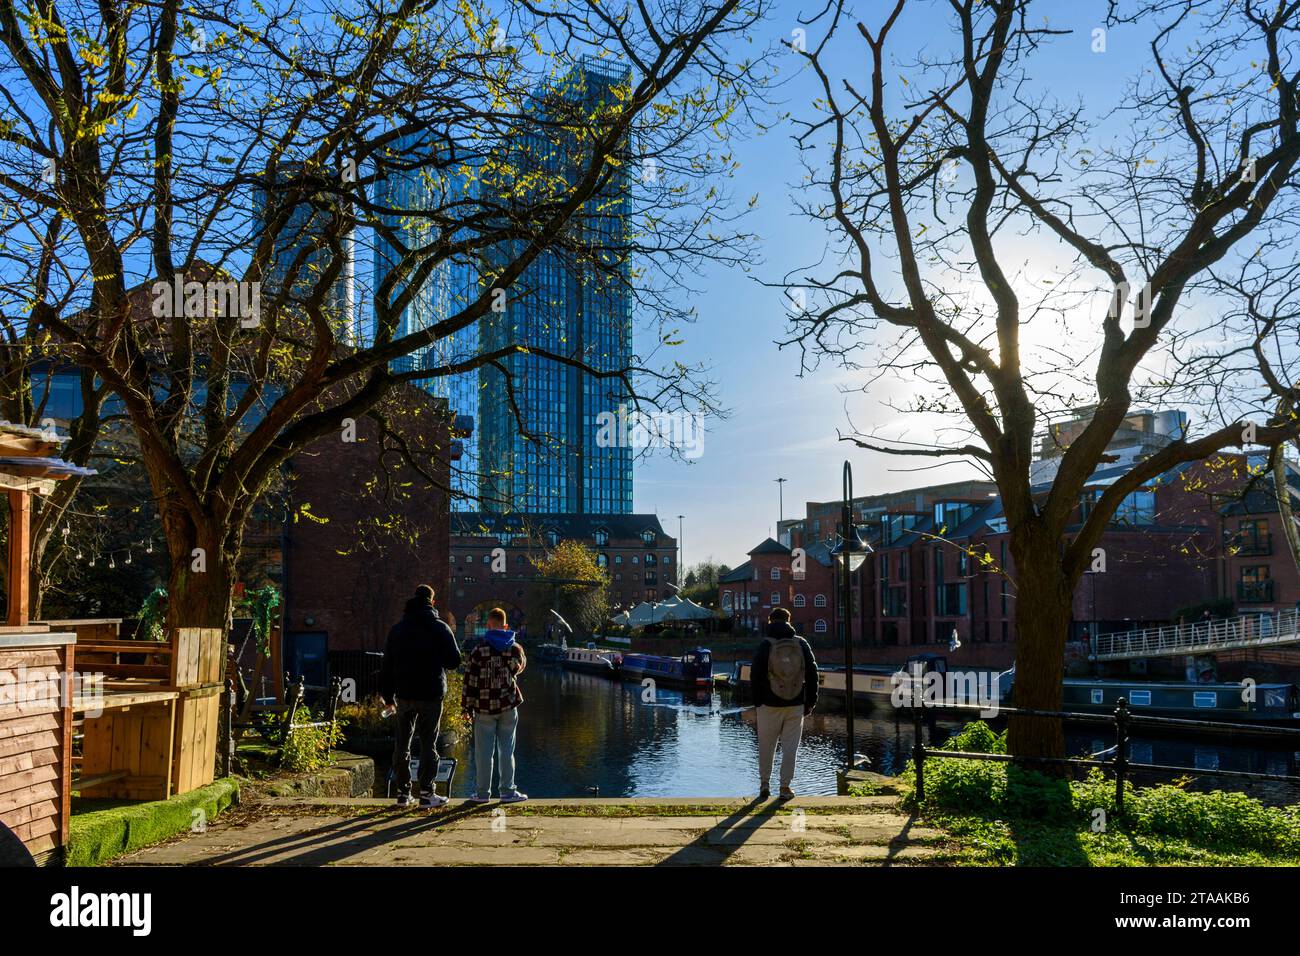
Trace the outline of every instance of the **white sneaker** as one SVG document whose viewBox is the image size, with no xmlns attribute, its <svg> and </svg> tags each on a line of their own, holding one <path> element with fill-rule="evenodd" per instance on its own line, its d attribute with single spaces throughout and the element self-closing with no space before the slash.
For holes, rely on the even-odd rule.
<svg viewBox="0 0 1300 956">
<path fill-rule="evenodd" d="M 432 792 L 426 792 L 421 794 L 419 806 L 422 808 L 438 808 L 444 806 L 448 803 L 448 798 Z"/>
<path fill-rule="evenodd" d="M 500 798 L 500 802 L 504 804 L 523 802 L 528 800 L 528 795 L 517 790 L 504 792 Z"/>
</svg>

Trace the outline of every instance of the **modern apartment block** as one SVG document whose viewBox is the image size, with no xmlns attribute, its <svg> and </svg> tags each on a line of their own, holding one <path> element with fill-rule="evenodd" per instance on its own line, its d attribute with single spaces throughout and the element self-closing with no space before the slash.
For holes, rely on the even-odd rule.
<svg viewBox="0 0 1300 956">
<path fill-rule="evenodd" d="M 628 400 L 622 384 L 534 354 L 516 354 L 503 363 L 510 377 L 493 368 L 482 371 L 480 450 L 484 467 L 483 510 L 537 514 L 629 514 L 632 509 L 632 448 L 598 441 L 600 414 L 615 413 Z M 503 310 L 488 315 L 482 323 L 483 348 L 490 350 L 512 342 L 578 359 L 603 372 L 627 366 L 632 346 L 632 302 L 629 290 L 630 264 L 620 253 L 627 227 L 629 173 L 621 169 L 576 218 L 566 242 L 539 257 L 509 291 Z M 552 87 L 538 93 L 539 114 L 577 110 L 587 113 L 613 96 L 614 87 L 628 83 L 629 73 L 588 58 Z M 581 150 L 555 124 L 539 123 L 538 132 L 516 145 L 512 163 L 523 175 L 541 169 L 554 181 L 572 182 Z M 493 252 L 504 261 L 522 249 L 522 240 Z M 570 254 L 569 248 L 606 258 L 605 266 L 595 269 L 590 258 Z"/>
</svg>

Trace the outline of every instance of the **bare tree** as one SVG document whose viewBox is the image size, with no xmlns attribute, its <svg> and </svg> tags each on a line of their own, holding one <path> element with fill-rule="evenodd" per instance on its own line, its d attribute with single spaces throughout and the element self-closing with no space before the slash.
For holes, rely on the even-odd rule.
<svg viewBox="0 0 1300 956">
<path fill-rule="evenodd" d="M 1297 3 L 1184 0 L 1109 4 L 1103 27 L 1082 37 L 1054 26 L 1052 5 L 1026 0 L 955 0 L 927 5 L 898 0 L 850 31 L 864 66 L 850 76 L 831 75 L 829 46 L 850 21 L 841 3 L 833 1 L 812 23 L 826 35 L 803 54 L 821 86 L 813 116 L 801 122 L 796 138 L 810 172 L 806 212 L 833 225 L 836 237 L 822 264 L 786 277 L 787 295 L 805 295 L 809 307 L 794 316 L 787 344 L 799 346 L 809 364 L 827 356 L 851 368 L 904 373 L 925 386 L 907 410 L 953 414 L 957 438 L 916 444 L 858 432 L 848 438 L 861 447 L 895 454 L 972 460 L 996 479 L 1007 519 L 1016 598 L 1016 703 L 1027 708 L 1059 709 L 1072 595 L 1120 502 L 1171 467 L 1250 442 L 1274 448 L 1295 434 L 1294 422 L 1244 424 L 1234 413 L 1164 447 L 1111 482 L 1081 521 L 1079 499 L 1144 383 L 1161 377 L 1170 333 L 1215 303 L 1203 296 L 1211 267 L 1250 252 L 1268 228 L 1289 228 L 1300 139 L 1297 129 Z M 1105 44 L 1106 31 L 1122 27 L 1144 54 L 1121 101 L 1091 115 L 1083 102 L 1062 102 L 1032 76 L 1059 43 Z M 1064 451 L 1049 489 L 1031 487 L 1036 431 L 1047 418 L 1085 400 L 1096 405 L 1095 415 Z M 1065 748 L 1058 720 L 1016 718 L 1008 739 L 1014 754 L 1060 756 Z M 895 58 L 896 35 L 925 17 L 925 52 L 904 61 Z M 944 12 L 952 43 L 936 39 L 935 19 Z"/>
<path fill-rule="evenodd" d="M 169 623 L 219 626 L 230 620 L 232 584 L 249 511 L 287 458 L 311 442 L 343 435 L 394 386 L 492 368 L 507 379 L 506 400 L 518 413 L 511 359 L 525 353 L 582 370 L 636 406 L 714 408 L 705 370 L 671 360 L 672 329 L 692 313 L 677 291 L 701 256 L 729 262 L 749 254 L 722 187 L 734 164 L 723 142 L 746 107 L 762 57 L 740 61 L 724 48 L 761 18 L 765 5 L 726 0 L 670 0 L 614 6 L 593 0 L 561 5 L 461 3 L 452 7 L 425 0 L 279 0 L 263 4 L 37 0 L 24 7 L 0 0 L 0 36 L 9 56 L 0 67 L 0 203 L 13 223 L 5 242 L 29 251 L 9 258 L 0 281 L 6 311 L 52 337 L 124 402 L 158 507 L 171 561 Z M 529 269 L 549 254 L 587 282 L 631 289 L 661 346 L 620 362 L 573 347 L 546 348 L 509 331 L 465 352 L 440 347 L 529 294 Z M 453 307 L 413 328 L 401 318 L 420 291 L 454 265 L 474 270 L 476 285 Z M 357 330 L 356 249 L 386 257 L 386 270 L 369 291 L 374 327 Z M 384 186 L 402 173 L 422 183 L 418 202 Z"/>
</svg>

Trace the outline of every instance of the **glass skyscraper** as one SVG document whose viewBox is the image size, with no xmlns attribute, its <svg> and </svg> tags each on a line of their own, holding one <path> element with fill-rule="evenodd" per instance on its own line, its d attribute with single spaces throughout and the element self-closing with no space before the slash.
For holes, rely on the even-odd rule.
<svg viewBox="0 0 1300 956">
<path fill-rule="evenodd" d="M 563 514 L 626 514 L 632 511 L 632 449 L 624 443 L 602 448 L 597 441 L 601 412 L 616 414 L 628 398 L 620 380 L 597 378 L 584 371 L 527 353 L 505 359 L 522 420 L 532 439 L 522 434 L 509 402 L 506 377 L 497 368 L 482 368 L 480 453 L 484 468 L 482 506 L 486 511 Z M 504 311 L 489 313 L 482 321 L 482 347 L 488 351 L 514 342 L 576 358 L 601 371 L 625 368 L 630 359 L 632 328 L 629 263 L 616 252 L 606 268 L 596 269 L 559 246 L 536 259 L 509 291 Z M 602 250 L 623 247 L 627 228 L 629 175 L 621 166 L 603 190 L 587 202 L 571 226 L 566 247 Z M 629 83 L 629 71 L 588 58 L 551 88 L 538 93 L 539 115 L 545 116 L 548 101 L 589 114 L 614 100 L 614 88 Z M 568 184 L 574 181 L 583 149 L 539 123 L 539 132 L 512 146 L 511 161 L 522 177 L 539 170 Z M 504 262 L 524 248 L 522 239 L 493 251 Z"/>
<path fill-rule="evenodd" d="M 338 198 L 332 194 L 320 193 L 296 204 L 290 211 L 277 236 L 262 284 L 263 301 L 282 299 L 291 312 L 298 312 L 309 298 L 313 297 L 325 271 L 331 265 L 333 253 L 328 247 L 312 248 L 327 228 Z M 355 235 L 350 231 L 340 238 L 343 261 L 337 277 L 322 299 L 322 307 L 337 339 L 345 344 L 356 344 L 357 305 L 355 275 Z M 257 190 L 259 206 L 256 214 L 261 227 L 265 229 L 273 213 L 273 204 L 286 199 L 282 185 L 302 171 L 302 165 L 293 162 L 283 164 L 275 179 L 278 189 L 272 190 L 263 186 Z M 285 283 L 291 270 L 297 269 L 292 289 L 285 290 Z M 307 321 L 304 316 L 293 321 Z"/>
<path fill-rule="evenodd" d="M 421 166 L 419 160 L 431 151 L 418 137 L 406 137 L 393 147 L 399 161 L 386 169 L 375 190 L 379 207 L 397 211 L 434 210 L 444 203 L 470 195 L 471 187 L 462 176 L 448 180 L 442 172 Z M 461 455 L 451 466 L 452 509 L 460 512 L 478 510 L 480 460 L 478 450 L 479 376 L 476 371 L 421 380 L 419 384 L 431 393 L 448 400 L 454 420 Z M 445 260 L 437 265 L 410 299 L 398 318 L 395 339 L 416 332 L 460 311 L 478 296 L 477 270 L 471 262 Z M 474 357 L 480 347 L 478 324 L 471 324 L 425 348 L 393 360 L 391 367 L 400 372 L 435 368 Z M 428 221 L 419 216 L 392 212 L 381 215 L 384 225 L 398 233 L 408 249 L 426 244 L 436 238 Z M 381 237 L 376 238 L 373 294 L 378 295 L 381 283 L 398 262 L 401 253 Z M 390 302 L 404 290 L 398 284 L 389 295 Z"/>
</svg>

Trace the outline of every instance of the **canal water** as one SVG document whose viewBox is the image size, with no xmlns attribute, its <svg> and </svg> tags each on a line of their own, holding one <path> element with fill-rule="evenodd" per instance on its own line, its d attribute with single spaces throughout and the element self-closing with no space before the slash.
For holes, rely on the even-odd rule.
<svg viewBox="0 0 1300 956">
<path fill-rule="evenodd" d="M 555 666 L 532 665 L 520 679 L 524 696 L 516 744 L 517 784 L 532 797 L 636 797 L 753 796 L 758 788 L 755 710 L 728 689 L 698 693 L 662 688 L 648 701 L 640 684 L 567 671 Z M 1291 750 L 1207 745 L 1186 740 L 1132 738 L 1134 762 L 1290 774 L 1297 773 L 1300 756 Z M 835 771 L 844 763 L 846 722 L 842 713 L 819 711 L 806 720 L 793 788 L 800 794 L 835 794 Z M 857 751 L 870 759 L 870 769 L 889 776 L 899 773 L 908 761 L 913 743 L 910 719 L 898 720 L 878 707 L 856 717 Z M 459 761 L 452 796 L 469 796 L 473 791 L 474 763 L 469 738 L 458 740 L 449 754 Z M 1094 733 L 1084 729 L 1066 732 L 1071 755 L 1098 753 L 1113 745 L 1105 730 Z M 940 743 L 961 725 L 956 721 L 926 721 L 926 743 Z M 384 793 L 389 767 L 379 766 L 378 790 Z"/>
</svg>

